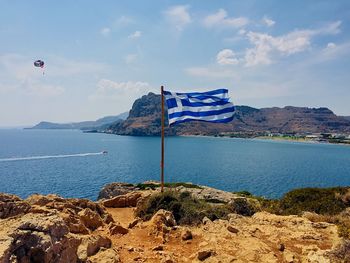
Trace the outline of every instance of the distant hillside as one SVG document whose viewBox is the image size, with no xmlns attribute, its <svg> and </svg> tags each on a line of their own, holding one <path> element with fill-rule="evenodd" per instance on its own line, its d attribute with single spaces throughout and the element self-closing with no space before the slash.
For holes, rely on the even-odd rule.
<svg viewBox="0 0 350 263">
<path fill-rule="evenodd" d="M 31 128 L 32 129 L 84 129 L 82 130 L 90 129 L 94 129 L 107 125 L 111 125 L 112 123 L 125 120 L 128 116 L 127 112 L 120 114 L 116 116 L 108 116 L 98 119 L 95 121 L 87 121 L 71 123 L 55 123 L 43 121 L 36 125 Z"/>
<path fill-rule="evenodd" d="M 350 116 L 344 116 L 342 117 L 348 120 L 350 120 Z"/>
<path fill-rule="evenodd" d="M 327 108 L 317 108 L 297 107 L 289 106 L 282 108 L 275 107 L 258 109 L 247 106 L 236 106 L 236 113 L 233 121 L 226 124 L 217 124 L 202 122 L 195 122 L 183 123 L 170 128 L 166 128 L 167 135 L 216 135 L 222 133 L 240 133 L 244 134 L 273 133 L 350 133 L 350 120 L 335 115 L 332 111 Z M 151 136 L 160 134 L 161 111 L 160 104 L 160 95 L 150 93 L 135 101 L 129 113 L 129 117 L 124 121 L 116 123 L 108 127 L 105 132 L 123 135 Z"/>
</svg>

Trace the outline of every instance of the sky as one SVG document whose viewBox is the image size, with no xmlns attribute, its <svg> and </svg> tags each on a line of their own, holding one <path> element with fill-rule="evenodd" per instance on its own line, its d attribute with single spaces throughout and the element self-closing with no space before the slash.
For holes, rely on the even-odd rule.
<svg viewBox="0 0 350 263">
<path fill-rule="evenodd" d="M 24 0 L 0 0 L 0 127 L 32 125 L 41 121 L 66 122 L 92 120 L 109 115 L 115 115 L 130 110 L 135 99 L 150 92 L 159 93 L 162 84 L 166 90 L 186 92 L 228 88 L 233 104 L 257 107 L 282 107 L 287 106 L 328 107 L 339 115 L 350 115 L 350 1 L 299 0 L 273 1 L 269 0 L 221 1 L 198 0 L 194 1 L 164 1 L 62 0 L 58 1 Z M 33 62 L 39 58 L 45 62 L 44 69 L 34 67 Z"/>
</svg>

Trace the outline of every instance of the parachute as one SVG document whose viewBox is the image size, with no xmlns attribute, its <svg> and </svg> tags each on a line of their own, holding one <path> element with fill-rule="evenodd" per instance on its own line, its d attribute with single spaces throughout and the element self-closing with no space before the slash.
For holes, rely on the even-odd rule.
<svg viewBox="0 0 350 263">
<path fill-rule="evenodd" d="M 44 61 L 40 60 L 36 60 L 34 63 L 35 68 L 36 67 L 39 67 L 43 69 L 45 64 Z M 44 69 L 42 73 L 44 76 L 45 74 Z"/>
<path fill-rule="evenodd" d="M 34 66 L 37 67 L 39 67 L 43 68 L 45 63 L 43 63 L 45 62 L 41 60 L 37 60 L 34 62 Z"/>
</svg>

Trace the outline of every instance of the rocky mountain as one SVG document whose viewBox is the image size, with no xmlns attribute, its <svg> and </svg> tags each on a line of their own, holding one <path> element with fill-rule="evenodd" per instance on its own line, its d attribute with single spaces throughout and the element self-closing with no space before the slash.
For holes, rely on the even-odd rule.
<svg viewBox="0 0 350 263">
<path fill-rule="evenodd" d="M 283 133 L 283 134 L 304 133 L 350 133 L 350 120 L 336 115 L 332 111 L 327 108 L 317 108 L 297 107 L 289 106 L 282 108 L 275 107 L 258 109 L 247 106 L 236 106 L 235 118 L 232 122 L 225 124 L 217 124 L 202 122 L 192 122 L 180 124 L 166 129 L 167 135 L 206 135 L 233 134 L 237 133 L 242 134 Z M 126 120 L 112 125 L 107 128 L 105 132 L 123 135 L 152 136 L 160 134 L 161 114 L 160 96 L 153 93 L 149 93 L 136 100 L 133 105 Z"/>
<path fill-rule="evenodd" d="M 31 128 L 32 129 L 80 129 L 84 130 L 89 129 L 95 129 L 105 125 L 111 125 L 112 123 L 124 120 L 128 117 L 128 113 L 127 112 L 114 116 L 108 116 L 98 119 L 95 121 L 87 121 L 71 123 L 55 123 L 44 121 L 43 121 L 36 125 Z"/>
</svg>

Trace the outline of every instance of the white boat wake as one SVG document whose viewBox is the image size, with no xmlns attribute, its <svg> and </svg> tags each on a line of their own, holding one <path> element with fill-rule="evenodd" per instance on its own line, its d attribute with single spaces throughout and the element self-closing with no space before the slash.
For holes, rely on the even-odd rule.
<svg viewBox="0 0 350 263">
<path fill-rule="evenodd" d="M 60 158 L 79 157 L 91 156 L 96 155 L 102 155 L 105 153 L 103 152 L 96 152 L 94 153 L 81 153 L 75 154 L 57 155 L 52 155 L 36 156 L 20 157 L 2 158 L 1 157 L 0 162 L 23 161 L 26 160 L 36 160 L 45 159 Z"/>
</svg>

